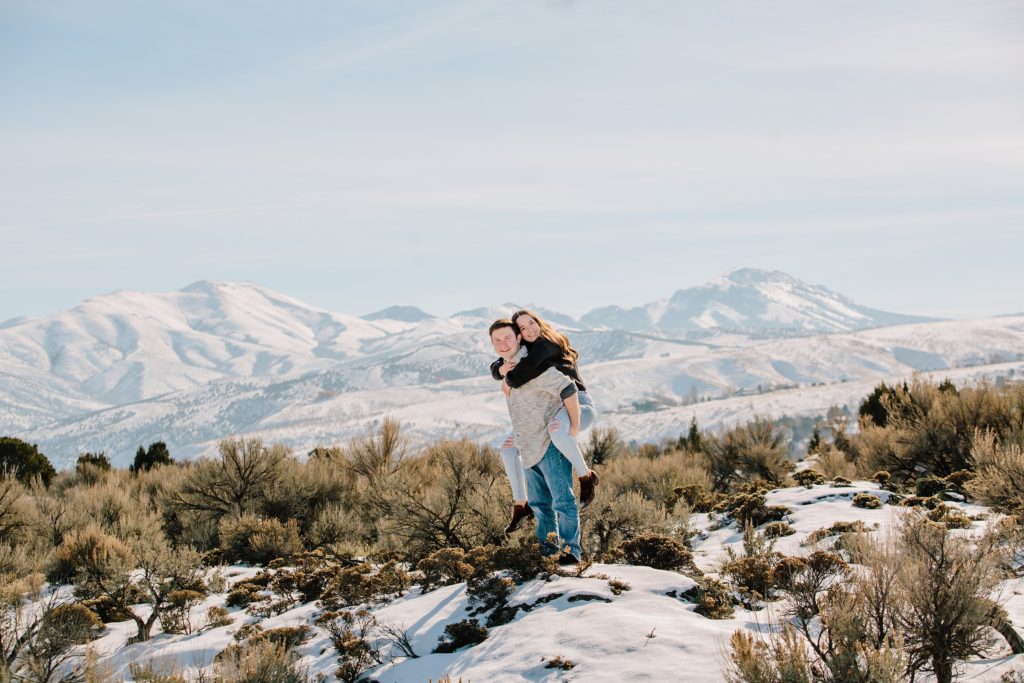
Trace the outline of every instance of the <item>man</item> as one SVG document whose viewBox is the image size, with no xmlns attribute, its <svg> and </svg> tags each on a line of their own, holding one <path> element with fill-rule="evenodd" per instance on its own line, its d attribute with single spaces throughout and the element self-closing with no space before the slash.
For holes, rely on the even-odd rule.
<svg viewBox="0 0 1024 683">
<path fill-rule="evenodd" d="M 580 408 L 575 383 L 552 366 L 529 382 L 508 392 L 506 398 L 515 436 L 525 470 L 528 502 L 536 517 L 536 531 L 544 554 L 551 555 L 566 547 L 559 559 L 560 564 L 576 564 L 581 557 L 579 513 L 572 486 L 573 476 L 572 465 L 551 442 L 548 431 L 549 422 L 564 403 L 569 416 L 571 434 L 578 431 Z M 497 355 L 514 363 L 521 355 L 521 337 L 518 329 L 509 319 L 495 321 L 488 330 Z M 560 546 L 554 547 L 547 541 L 550 533 L 557 533 Z"/>
</svg>

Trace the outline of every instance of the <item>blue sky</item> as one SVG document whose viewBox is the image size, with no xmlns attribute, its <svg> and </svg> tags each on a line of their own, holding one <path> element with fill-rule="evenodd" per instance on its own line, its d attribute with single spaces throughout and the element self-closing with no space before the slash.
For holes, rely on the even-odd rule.
<svg viewBox="0 0 1024 683">
<path fill-rule="evenodd" d="M 1024 311 L 1024 1 L 844 1 L 534 0 L 276 2 L 3 0 L 0 9 L 0 319 L 49 313 L 116 289 L 172 291 L 200 279 L 252 281 L 333 311 L 362 314 L 393 304 L 414 304 L 436 314 L 512 300 L 579 314 L 603 304 L 639 305 L 744 266 L 781 270 L 883 310 L 958 318 Z"/>
</svg>

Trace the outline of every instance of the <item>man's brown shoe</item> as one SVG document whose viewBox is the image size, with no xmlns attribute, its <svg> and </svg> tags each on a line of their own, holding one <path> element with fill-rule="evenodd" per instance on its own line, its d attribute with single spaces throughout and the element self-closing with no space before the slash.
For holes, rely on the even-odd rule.
<svg viewBox="0 0 1024 683">
<path fill-rule="evenodd" d="M 598 483 L 599 479 L 598 475 L 592 469 L 589 474 L 579 477 L 580 487 L 580 508 L 582 509 L 589 505 L 593 500 L 595 495 L 595 488 Z"/>
<path fill-rule="evenodd" d="M 513 508 L 513 512 L 511 521 L 504 531 L 506 535 L 510 534 L 519 529 L 526 520 L 534 517 L 534 513 L 528 504 L 515 504 Z"/>
</svg>

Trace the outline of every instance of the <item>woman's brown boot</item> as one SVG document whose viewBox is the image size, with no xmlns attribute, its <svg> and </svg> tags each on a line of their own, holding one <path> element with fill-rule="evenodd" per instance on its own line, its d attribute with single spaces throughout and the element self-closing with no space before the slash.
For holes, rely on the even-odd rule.
<svg viewBox="0 0 1024 683">
<path fill-rule="evenodd" d="M 526 520 L 534 517 L 534 513 L 528 504 L 514 504 L 511 521 L 504 531 L 506 535 L 510 534 L 519 529 Z"/>
<path fill-rule="evenodd" d="M 580 487 L 580 510 L 589 505 L 593 501 L 595 494 L 595 488 L 599 480 L 598 475 L 592 470 L 586 475 L 579 477 Z"/>
</svg>

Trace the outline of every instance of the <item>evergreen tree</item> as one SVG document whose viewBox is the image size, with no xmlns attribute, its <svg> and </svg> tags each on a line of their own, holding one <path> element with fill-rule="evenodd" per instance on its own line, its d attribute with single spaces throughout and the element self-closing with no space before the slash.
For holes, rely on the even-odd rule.
<svg viewBox="0 0 1024 683">
<path fill-rule="evenodd" d="M 56 471 L 46 456 L 39 452 L 37 445 L 28 443 L 14 437 L 0 437 L 0 472 L 9 471 L 19 480 L 28 483 L 34 476 L 39 476 L 44 485 L 48 486 Z"/>
<path fill-rule="evenodd" d="M 695 416 L 692 416 L 690 425 L 686 440 L 686 449 L 689 451 L 694 453 L 703 451 L 704 447 L 703 437 L 700 432 Z"/>
<path fill-rule="evenodd" d="M 95 453 L 85 452 L 80 455 L 76 463 L 76 471 L 85 466 L 89 465 L 101 470 L 106 471 L 110 471 L 112 466 L 109 459 L 104 452 Z"/>
<path fill-rule="evenodd" d="M 817 426 L 815 426 L 812 432 L 808 446 L 807 453 L 810 455 L 817 453 L 820 449 L 822 445 L 821 436 L 820 432 Z"/>
<path fill-rule="evenodd" d="M 140 446 L 135 456 L 134 463 L 128 468 L 132 472 L 136 472 L 147 471 L 159 465 L 164 465 L 173 464 L 173 460 L 170 456 L 169 450 L 164 442 L 160 441 L 150 444 L 148 450 Z"/>
<path fill-rule="evenodd" d="M 892 397 L 895 393 L 895 389 L 882 383 L 861 403 L 858 413 L 861 418 L 869 418 L 876 425 L 880 427 L 885 427 L 888 423 L 888 411 L 883 402 L 883 397 Z M 905 388 L 905 392 L 910 390 Z"/>
</svg>

